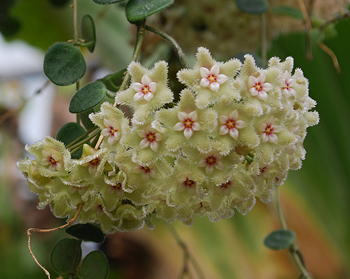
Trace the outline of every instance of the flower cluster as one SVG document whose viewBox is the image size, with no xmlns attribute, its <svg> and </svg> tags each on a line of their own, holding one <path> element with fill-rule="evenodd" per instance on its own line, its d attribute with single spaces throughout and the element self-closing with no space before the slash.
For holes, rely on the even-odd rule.
<svg viewBox="0 0 350 279">
<path fill-rule="evenodd" d="M 38 195 L 40 209 L 48 205 L 57 217 L 69 217 L 74 214 L 79 204 L 83 205 L 78 221 L 97 223 L 107 232 L 139 229 L 145 224 L 151 226 L 155 218 L 170 221 L 178 219 L 190 224 L 195 215 L 205 215 L 212 221 L 231 217 L 235 211 L 245 214 L 254 206 L 257 197 L 264 202 L 270 202 L 273 189 L 284 182 L 289 170 L 299 169 L 305 156 L 303 145 L 307 127 L 318 124 L 318 113 L 311 110 L 317 103 L 308 96 L 308 82 L 300 69 L 293 70 L 293 59 L 289 57 L 284 62 L 277 58 L 271 58 L 266 69 L 258 68 L 252 56 L 246 55 L 243 64 L 235 59 L 224 62 L 215 61 L 207 49 L 199 47 L 194 68 L 179 71 L 177 77 L 186 87 L 182 92 L 178 103 L 172 103 L 173 95 L 167 84 L 167 62 L 158 62 L 151 71 L 132 61 L 128 68 L 132 83 L 129 88 L 117 93 L 116 104 L 130 106 L 134 112 L 131 122 L 121 110 L 106 102 L 102 104 L 100 112 L 90 115 L 92 122 L 99 127 L 104 138 L 101 148 L 97 150 L 85 143 L 81 159 L 73 159 L 63 143 L 49 137 L 26 148 L 35 158 L 22 160 L 18 166 L 26 176 L 31 190 Z"/>
</svg>

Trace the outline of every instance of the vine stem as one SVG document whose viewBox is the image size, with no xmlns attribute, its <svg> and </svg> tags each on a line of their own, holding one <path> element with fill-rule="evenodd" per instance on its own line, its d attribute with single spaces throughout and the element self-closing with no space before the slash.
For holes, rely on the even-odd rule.
<svg viewBox="0 0 350 279">
<path fill-rule="evenodd" d="M 27 234 L 28 240 L 27 244 L 29 252 L 34 261 L 44 272 L 48 279 L 51 279 L 51 276 L 49 272 L 39 261 L 35 255 L 32 249 L 31 242 L 31 236 L 33 232 L 35 232 L 46 233 L 55 231 L 66 228 L 67 227 L 74 223 L 78 218 L 80 214 L 83 204 L 80 204 L 78 207 L 76 212 L 74 216 L 66 222 L 67 223 L 58 227 L 48 229 L 32 228 L 27 229 Z"/>
<path fill-rule="evenodd" d="M 145 24 L 145 28 L 146 30 L 158 35 L 170 43 L 176 52 L 178 56 L 179 60 L 180 63 L 183 68 L 186 67 L 185 56 L 185 55 L 182 49 L 175 39 L 166 33 L 156 28 L 146 25 Z"/>
<path fill-rule="evenodd" d="M 132 61 L 138 61 L 141 53 L 142 44 L 144 39 L 145 29 L 145 22 L 143 22 L 138 25 L 137 26 L 137 36 L 132 58 Z M 122 81 L 119 91 L 122 91 L 126 89 L 128 85 L 130 79 L 130 75 L 128 71 L 127 71 Z M 98 149 L 102 143 L 103 139 L 105 138 L 101 134 L 95 146 L 95 149 Z M 116 106 L 117 104 L 118 103 L 114 102 L 113 106 Z"/>
<path fill-rule="evenodd" d="M 289 249 L 290 250 L 288 250 L 296 265 L 301 273 L 303 279 L 312 279 L 312 277 L 309 273 L 304 262 L 302 254 L 298 248 L 297 247 L 295 243 L 293 243 Z M 278 217 L 281 225 L 284 230 L 288 230 L 288 226 L 285 218 L 283 210 L 280 203 L 280 198 L 278 188 L 276 188 L 275 193 L 275 205 L 277 212 Z"/>
<path fill-rule="evenodd" d="M 78 6 L 77 0 L 73 0 L 73 18 L 74 34 L 74 42 L 77 43 L 78 41 L 78 18 L 77 14 Z"/>
<path fill-rule="evenodd" d="M 169 229 L 171 233 L 178 245 L 183 251 L 183 265 L 181 273 L 180 273 L 178 278 L 180 279 L 185 278 L 186 275 L 189 274 L 189 262 L 191 262 L 196 272 L 196 273 L 200 279 L 205 279 L 204 273 L 203 272 L 198 262 L 197 261 L 190 252 L 187 245 L 182 239 L 173 226 L 169 225 Z"/>
<path fill-rule="evenodd" d="M 261 16 L 261 46 L 262 62 L 264 66 L 267 66 L 267 30 L 266 15 L 264 12 Z"/>
</svg>

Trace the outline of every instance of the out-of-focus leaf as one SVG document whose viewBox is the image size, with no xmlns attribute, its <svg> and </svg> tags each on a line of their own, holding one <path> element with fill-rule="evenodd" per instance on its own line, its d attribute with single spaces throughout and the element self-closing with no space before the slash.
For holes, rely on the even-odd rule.
<svg viewBox="0 0 350 279">
<path fill-rule="evenodd" d="M 260 14 L 266 12 L 268 8 L 268 4 L 267 0 L 235 0 L 236 2 L 237 7 L 244 12 L 254 14 Z"/>
<path fill-rule="evenodd" d="M 303 19 L 303 16 L 300 10 L 294 7 L 290 6 L 280 5 L 282 6 L 274 6 L 271 8 L 271 12 L 275 14 L 288 16 L 291 17 L 298 19 Z"/>
<path fill-rule="evenodd" d="M 107 92 L 106 88 L 102 82 L 98 81 L 96 81 L 85 86 L 76 92 L 72 99 L 70 103 L 69 110 L 72 113 L 80 113 L 92 108 L 101 102 L 105 97 Z"/>
<path fill-rule="evenodd" d="M 76 139 L 86 134 L 86 130 L 78 124 L 74 122 L 70 122 L 61 127 L 57 134 L 56 139 L 62 142 L 67 146 L 68 144 L 72 142 Z M 76 159 L 81 157 L 82 152 L 82 148 L 77 151 L 73 153 L 72 154 L 72 158 Z"/>
<path fill-rule="evenodd" d="M 103 241 L 105 237 L 101 230 L 97 227 L 91 224 L 76 224 L 66 229 L 66 232 L 71 235 L 79 239 L 86 241 L 101 242 Z"/>
<path fill-rule="evenodd" d="M 295 233 L 289 230 L 276 230 L 278 231 L 274 231 L 267 236 L 264 241 L 264 245 L 269 248 L 275 250 L 280 250 L 287 249 L 294 243 L 295 239 Z"/>
<path fill-rule="evenodd" d="M 56 7 L 62 7 L 66 5 L 70 2 L 72 1 L 70 0 L 48 0 L 50 3 L 51 4 Z"/>
<path fill-rule="evenodd" d="M 103 252 L 99 251 L 94 251 L 90 253 L 84 258 L 84 259 L 80 267 L 78 275 L 80 279 L 104 279 L 108 278 L 109 272 L 109 265 L 108 260 Z"/>
<path fill-rule="evenodd" d="M 12 17 L 8 17 L 1 21 L 0 24 L 0 32 L 6 37 L 11 37 L 15 35 L 20 30 L 21 26 L 21 24 L 17 18 Z"/>
<path fill-rule="evenodd" d="M 44 58 L 44 72 L 49 79 L 54 83 L 61 86 L 69 85 L 74 83 L 80 79 L 85 73 L 86 69 L 86 64 L 84 58 L 79 49 L 73 46 L 72 44 L 63 42 L 59 42 L 50 47 Z"/>
<path fill-rule="evenodd" d="M 66 238 L 61 240 L 56 244 L 51 253 L 50 257 L 50 261 L 53 269 L 60 275 L 65 275 L 70 274 L 75 272 L 81 260 L 82 253 L 81 248 L 81 241 L 74 239 L 70 239 Z"/>
<path fill-rule="evenodd" d="M 141 21 L 152 15 L 161 11 L 165 9 L 174 3 L 174 0 L 130 0 L 126 6 L 126 14 L 127 18 L 130 22 L 134 22 Z"/>
<path fill-rule="evenodd" d="M 82 37 L 88 45 L 87 47 L 88 49 L 91 53 L 94 51 L 96 44 L 96 35 L 95 24 L 93 18 L 89 15 L 84 15 L 82 19 L 82 25 L 81 23 L 82 33 Z"/>
</svg>

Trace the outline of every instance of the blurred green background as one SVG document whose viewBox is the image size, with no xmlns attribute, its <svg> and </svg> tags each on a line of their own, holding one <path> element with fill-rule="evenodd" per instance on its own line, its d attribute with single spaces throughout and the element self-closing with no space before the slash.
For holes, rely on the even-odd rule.
<svg viewBox="0 0 350 279">
<path fill-rule="evenodd" d="M 297 1 L 277 1 L 271 1 L 272 7 L 288 6 L 297 14 L 277 13 L 271 8 L 267 14 L 268 26 L 268 56 L 294 57 L 296 67 L 300 67 L 310 82 L 310 96 L 318 102 L 317 109 L 320 114 L 320 124 L 310 129 L 305 144 L 308 153 L 301 170 L 291 173 L 285 185 L 281 186 L 282 203 L 290 228 L 296 232 L 299 246 L 303 253 L 308 267 L 314 277 L 323 279 L 350 278 L 350 186 L 350 55 L 350 19 L 339 20 L 323 34 L 319 27 L 323 23 L 346 12 L 346 1 L 305 1 L 312 17 L 313 28 L 308 36 L 305 31 Z M 23 146 L 25 142 L 19 131 L 23 121 L 20 116 L 28 90 L 24 81 L 33 77 L 33 73 L 13 73 L 6 75 L 7 66 L 0 56 L 0 148 L 0 279 L 45 278 L 44 274 L 36 267 L 27 251 L 25 229 L 30 226 L 41 227 L 52 227 L 64 221 L 54 219 L 48 210 L 37 211 L 35 198 L 27 192 L 25 182 L 16 169 L 15 162 L 23 156 Z M 245 278 L 279 279 L 298 278 L 298 272 L 286 251 L 276 252 L 263 247 L 263 239 L 271 231 L 280 227 L 273 207 L 259 202 L 247 216 L 236 215 L 232 219 L 211 223 L 206 219 L 198 219 L 191 227 L 176 223 L 176 228 L 194 254 L 208 278 Z M 191 55 L 197 46 L 209 46 L 216 57 L 228 58 L 247 52 L 259 53 L 261 41 L 260 16 L 239 12 L 233 1 L 213 1 L 197 0 L 195 12 L 192 1 L 178 1 L 166 11 L 149 19 L 150 24 L 166 30 L 170 35 L 174 34 L 180 45 L 184 44 L 186 54 Z M 101 248 L 108 255 L 113 271 L 109 278 L 176 278 L 182 264 L 182 255 L 165 224 L 160 224 L 153 230 L 146 229 L 136 232 L 110 235 Z M 0 3 L 0 29 L 6 41 L 0 41 L 8 49 L 15 46 L 14 42 L 23 41 L 28 46 L 39 50 L 42 56 L 49 46 L 57 41 L 66 41 L 72 37 L 72 13 L 69 2 L 61 7 L 52 5 L 61 1 L 35 0 L 5 0 Z M 79 0 L 79 17 L 87 13 L 94 17 L 97 29 L 97 48 L 94 54 L 85 53 L 88 62 L 90 74 L 86 82 L 98 71 L 111 72 L 121 69 L 130 62 L 135 30 L 126 20 L 123 10 L 123 3 L 109 6 L 101 6 L 87 0 Z M 69 98 L 74 92 L 74 87 L 56 88 L 52 87 L 54 91 L 50 130 L 54 136 L 58 127 L 72 118 L 67 109 Z M 167 59 L 177 69 L 176 57 L 169 46 L 153 35 L 147 34 L 142 58 L 144 63 L 150 65 L 157 59 Z M 43 263 L 47 266 L 50 251 L 56 241 L 64 236 L 63 231 L 46 235 L 42 234 L 34 236 L 34 249 Z M 340 73 L 335 66 L 335 58 L 340 62 Z M 306 53 L 312 51 L 312 59 L 306 59 Z M 309 2 L 316 2 L 312 8 Z M 325 52 L 324 45 L 330 50 Z M 91 249 L 87 243 L 85 249 Z"/>
</svg>

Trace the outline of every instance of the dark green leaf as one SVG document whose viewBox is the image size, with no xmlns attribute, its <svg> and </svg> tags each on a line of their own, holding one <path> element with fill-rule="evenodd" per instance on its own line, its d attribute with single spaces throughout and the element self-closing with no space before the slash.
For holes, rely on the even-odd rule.
<svg viewBox="0 0 350 279">
<path fill-rule="evenodd" d="M 58 7 L 62 7 L 68 4 L 71 0 L 49 0 L 49 1 L 53 6 Z"/>
<path fill-rule="evenodd" d="M 104 83 L 108 90 L 116 92 L 117 91 L 118 91 L 123 79 L 126 69 L 123 69 L 117 72 L 106 76 L 100 80 L 100 81 Z"/>
<path fill-rule="evenodd" d="M 295 240 L 295 233 L 289 230 L 278 230 L 271 233 L 265 238 L 264 242 L 265 246 L 271 249 L 276 250 L 288 249 L 294 242 Z"/>
<path fill-rule="evenodd" d="M 85 73 L 86 69 L 86 64 L 84 58 L 79 49 L 73 46 L 72 44 L 63 42 L 59 42 L 50 47 L 47 52 L 44 59 L 44 72 L 49 79 L 54 83 L 61 86 L 68 85 L 72 84 L 79 80 Z"/>
<path fill-rule="evenodd" d="M 12 17 L 7 17 L 7 18 L 0 22 L 0 32 L 6 37 L 11 37 L 15 35 L 20 29 L 21 28 L 21 24 L 16 18 Z M 1 13 L 0 15 L 1 17 Z"/>
<path fill-rule="evenodd" d="M 57 134 L 56 139 L 64 143 L 66 146 L 75 140 L 81 137 L 86 134 L 86 130 L 78 124 L 74 122 L 69 122 L 71 123 L 67 123 L 63 126 L 61 128 Z M 72 154 L 72 158 L 76 159 L 81 157 L 82 151 L 82 147 L 81 149 L 73 153 Z"/>
<path fill-rule="evenodd" d="M 276 14 L 281 15 L 289 16 L 298 19 L 303 19 L 303 15 L 301 11 L 298 9 L 294 7 L 281 5 L 282 6 L 275 6 L 271 8 L 271 11 Z"/>
<path fill-rule="evenodd" d="M 85 86 L 76 92 L 72 99 L 70 103 L 69 111 L 72 113 L 80 113 L 92 108 L 98 104 L 105 98 L 107 91 L 107 90 L 103 83 L 99 81 L 96 81 Z"/>
<path fill-rule="evenodd" d="M 124 0 L 93 0 L 95 3 L 100 4 L 106 5 L 107 4 L 111 4 L 123 1 Z"/>
<path fill-rule="evenodd" d="M 76 224 L 66 229 L 66 232 L 71 235 L 79 239 L 86 241 L 101 242 L 103 241 L 105 237 L 102 231 L 97 227 L 91 224 Z"/>
<path fill-rule="evenodd" d="M 238 8 L 243 11 L 248 13 L 255 14 L 260 14 L 266 12 L 268 8 L 268 4 L 267 0 L 235 0 Z"/>
<path fill-rule="evenodd" d="M 174 0 L 146 0 L 148 1 L 142 0 L 130 0 L 127 5 L 126 8 L 126 13 L 127 19 L 131 22 L 135 22 L 144 20 L 144 19 L 153 14 L 160 12 L 174 3 Z"/>
<path fill-rule="evenodd" d="M 88 50 L 92 53 L 94 51 L 96 43 L 96 33 L 95 24 L 93 18 L 89 15 L 84 15 L 82 19 L 82 26 L 81 24 L 82 32 L 82 37 L 88 45 L 87 46 Z"/>
<path fill-rule="evenodd" d="M 87 130 L 91 130 L 97 127 L 96 126 L 94 123 L 93 124 L 89 117 L 89 114 L 95 112 L 94 109 L 90 109 L 81 113 L 79 113 L 80 117 L 80 119 L 83 125 Z"/>
<path fill-rule="evenodd" d="M 74 239 L 70 239 L 66 238 L 61 240 L 56 244 L 51 253 L 50 257 L 50 261 L 53 269 L 60 275 L 66 275 L 75 272 L 81 260 L 82 253 L 81 248 L 81 241 Z"/>
<path fill-rule="evenodd" d="M 103 252 L 99 251 L 93 251 L 86 256 L 83 261 L 78 274 L 80 279 L 104 279 L 108 278 L 109 272 L 109 265 L 108 260 Z"/>
</svg>

